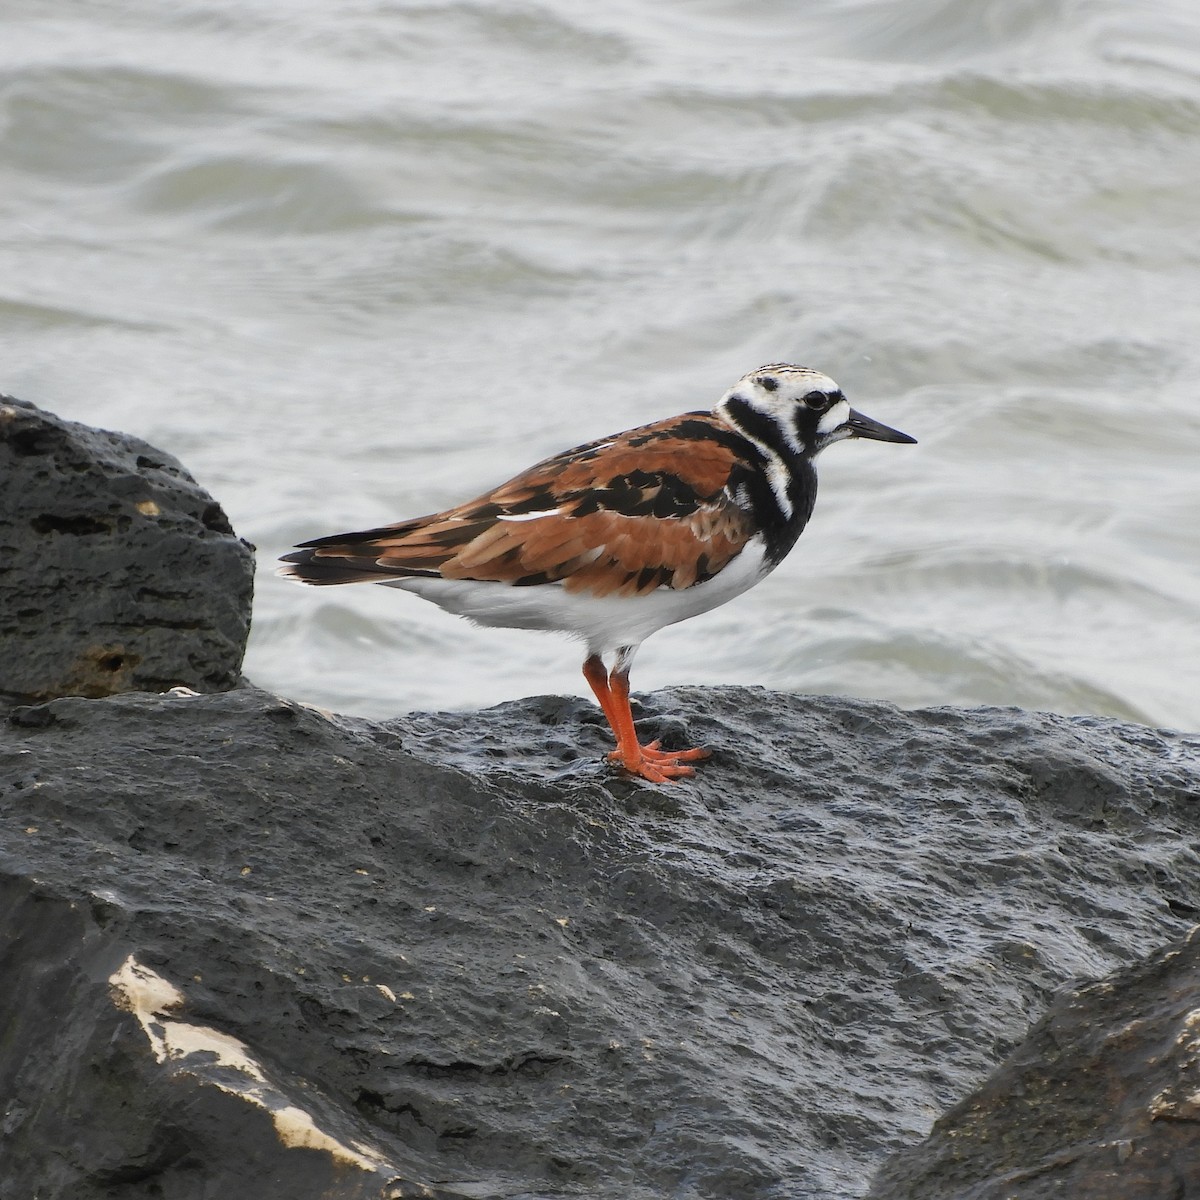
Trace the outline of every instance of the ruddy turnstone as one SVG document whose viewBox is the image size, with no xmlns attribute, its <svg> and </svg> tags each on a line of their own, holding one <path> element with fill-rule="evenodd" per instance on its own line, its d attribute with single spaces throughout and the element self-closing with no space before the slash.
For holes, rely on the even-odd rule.
<svg viewBox="0 0 1200 1200">
<path fill-rule="evenodd" d="M 282 574 L 316 586 L 370 582 L 401 588 L 482 625 L 559 631 L 581 638 L 587 651 L 582 670 L 617 739 L 609 760 L 656 784 L 695 772 L 690 763 L 709 756 L 704 749 L 672 751 L 639 742 L 629 701 L 629 669 L 640 644 L 655 631 L 721 605 L 760 582 L 789 552 L 811 516 L 818 488 L 813 460 L 830 444 L 854 437 L 909 444 L 916 439 L 853 411 L 836 382 L 822 373 L 793 364 L 771 363 L 745 376 L 709 411 L 689 412 L 582 445 L 545 460 L 477 498 L 445 511 L 374 529 L 313 539 L 283 558 Z"/>
</svg>

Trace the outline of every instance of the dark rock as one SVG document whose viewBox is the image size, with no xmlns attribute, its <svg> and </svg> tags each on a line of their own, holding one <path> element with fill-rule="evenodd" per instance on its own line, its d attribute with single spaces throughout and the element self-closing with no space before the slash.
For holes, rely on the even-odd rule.
<svg viewBox="0 0 1200 1200">
<path fill-rule="evenodd" d="M 235 536 L 222 509 L 172 457 L 135 438 L 67 422 L 22 401 L 0 396 L 0 644 L 0 693 L 33 700 L 69 695 L 97 697 L 133 690 L 164 691 L 178 684 L 209 693 L 237 684 L 249 625 L 253 577 L 253 548 Z"/>
<path fill-rule="evenodd" d="M 658 788 L 618 778 L 599 760 L 608 743 L 600 715 L 581 700 L 540 697 L 481 713 L 409 717 L 381 724 L 328 716 L 248 688 L 213 696 L 62 699 L 13 711 L 0 738 L 0 980 L 0 1195 L 25 1199 L 374 1196 L 798 1199 L 860 1197 L 887 1155 L 925 1136 L 934 1117 L 980 1084 L 1067 982 L 1105 974 L 1186 930 L 1200 901 L 1196 794 L 1200 739 L 1113 722 L 996 710 L 903 712 L 884 704 L 733 689 L 684 689 L 650 696 L 643 729 L 711 745 L 717 753 L 693 782 Z M 1043 1117 L 1084 1134 L 1093 1102 L 1086 1077 Z M 1165 998 L 1162 1051 L 1175 1027 Z"/>
<path fill-rule="evenodd" d="M 1161 1200 L 1196 1196 L 1200 1181 L 1200 928 L 1193 928 L 1184 938 L 1140 963 L 1059 999 L 1030 1035 L 986 1084 L 937 1122 L 929 1140 L 888 1162 L 869 1193 L 874 1200 Z"/>
</svg>

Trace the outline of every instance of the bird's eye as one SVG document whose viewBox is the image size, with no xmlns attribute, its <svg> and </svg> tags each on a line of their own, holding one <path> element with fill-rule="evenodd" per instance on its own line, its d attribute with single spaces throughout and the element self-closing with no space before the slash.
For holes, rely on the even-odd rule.
<svg viewBox="0 0 1200 1200">
<path fill-rule="evenodd" d="M 803 397 L 805 404 L 811 409 L 818 411 L 823 411 L 829 407 L 832 402 L 832 398 L 826 393 L 819 391 L 812 391 Z"/>
</svg>

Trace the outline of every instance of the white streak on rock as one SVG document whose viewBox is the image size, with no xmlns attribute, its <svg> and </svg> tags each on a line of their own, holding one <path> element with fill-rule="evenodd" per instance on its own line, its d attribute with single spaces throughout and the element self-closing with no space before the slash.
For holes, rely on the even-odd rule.
<svg viewBox="0 0 1200 1200">
<path fill-rule="evenodd" d="M 155 1059 L 177 1073 L 188 1075 L 268 1111 L 281 1141 L 285 1147 L 315 1149 L 329 1153 L 336 1161 L 371 1172 L 387 1169 L 387 1164 L 372 1149 L 359 1143 L 344 1144 L 317 1127 L 311 1115 L 295 1105 L 268 1078 L 245 1044 L 236 1038 L 206 1026 L 182 1022 L 169 1014 L 184 1003 L 184 995 L 173 985 L 130 955 L 109 980 L 115 1005 L 135 1017 L 148 1037 Z M 230 1073 L 243 1077 L 244 1083 L 230 1082 Z M 211 1077 L 216 1069 L 224 1072 L 221 1080 Z"/>
</svg>

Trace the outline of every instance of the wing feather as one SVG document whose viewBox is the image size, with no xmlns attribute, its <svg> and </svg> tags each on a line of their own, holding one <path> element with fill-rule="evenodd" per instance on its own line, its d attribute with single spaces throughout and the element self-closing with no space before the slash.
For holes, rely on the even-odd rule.
<svg viewBox="0 0 1200 1200">
<path fill-rule="evenodd" d="M 712 414 L 696 413 L 670 419 L 580 447 L 544 461 L 488 493 L 453 509 L 374 530 L 318 539 L 287 558 L 292 573 L 311 582 L 380 581 L 404 575 L 432 575 L 523 584 L 561 581 L 569 591 L 605 595 L 638 595 L 663 587 L 682 590 L 712 576 L 738 555 L 756 531 L 751 513 L 734 501 L 734 479 L 752 467 L 747 444 Z"/>
</svg>

